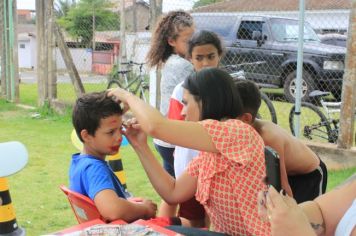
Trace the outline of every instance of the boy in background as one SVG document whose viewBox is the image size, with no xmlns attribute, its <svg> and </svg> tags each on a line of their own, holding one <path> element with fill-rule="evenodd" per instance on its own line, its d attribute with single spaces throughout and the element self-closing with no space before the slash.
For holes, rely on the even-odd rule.
<svg viewBox="0 0 356 236">
<path fill-rule="evenodd" d="M 327 178 L 327 169 L 325 165 L 318 157 L 305 143 L 288 133 L 281 127 L 269 121 L 256 119 L 257 114 L 261 103 L 261 99 L 259 89 L 255 83 L 245 80 L 241 80 L 236 82 L 237 89 L 243 103 L 243 113 L 241 120 L 252 125 L 262 138 L 266 146 L 269 146 L 277 152 L 280 158 L 281 176 L 282 188 L 299 203 L 314 199 L 326 192 Z"/>
</svg>

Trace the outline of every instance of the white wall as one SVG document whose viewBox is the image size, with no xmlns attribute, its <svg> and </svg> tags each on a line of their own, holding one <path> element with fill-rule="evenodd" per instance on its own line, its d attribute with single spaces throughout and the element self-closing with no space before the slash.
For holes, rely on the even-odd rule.
<svg viewBox="0 0 356 236">
<path fill-rule="evenodd" d="M 19 64 L 19 68 L 30 68 L 32 67 L 31 52 L 31 46 L 30 39 L 26 40 L 19 40 L 18 43 L 18 54 Z"/>
<path fill-rule="evenodd" d="M 75 64 L 78 71 L 79 72 L 91 72 L 92 60 L 92 54 L 91 50 L 79 48 L 80 49 L 73 48 L 69 48 L 70 52 L 73 59 L 74 64 Z M 65 69 L 66 71 L 66 67 L 62 56 L 59 49 L 57 47 L 56 52 L 57 70 L 61 70 Z"/>
</svg>

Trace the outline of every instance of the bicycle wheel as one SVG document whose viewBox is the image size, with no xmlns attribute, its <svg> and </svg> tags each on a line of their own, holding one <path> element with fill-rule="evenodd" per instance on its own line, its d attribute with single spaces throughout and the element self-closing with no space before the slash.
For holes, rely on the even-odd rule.
<svg viewBox="0 0 356 236">
<path fill-rule="evenodd" d="M 256 116 L 260 119 L 273 121 L 272 122 L 276 124 L 277 124 L 277 115 L 274 107 L 272 102 L 266 94 L 261 91 L 261 105 L 258 111 L 258 115 Z"/>
<path fill-rule="evenodd" d="M 302 102 L 301 105 L 300 124 L 299 131 L 300 139 L 308 140 L 312 140 L 318 142 L 329 142 L 332 137 L 332 131 L 330 123 L 324 114 L 320 111 L 318 107 L 310 103 L 306 102 Z M 294 127 L 296 122 L 296 117 L 294 113 L 295 105 L 290 109 L 289 120 L 290 129 L 293 135 L 295 135 Z"/>
<path fill-rule="evenodd" d="M 139 91 L 140 95 L 139 93 L 139 97 L 147 103 L 149 103 L 149 86 L 148 84 L 144 84 L 142 83 L 140 88 Z"/>
<path fill-rule="evenodd" d="M 111 80 L 108 84 L 107 89 L 111 88 L 115 88 L 119 87 L 122 88 L 122 86 L 119 81 L 115 80 Z"/>
</svg>

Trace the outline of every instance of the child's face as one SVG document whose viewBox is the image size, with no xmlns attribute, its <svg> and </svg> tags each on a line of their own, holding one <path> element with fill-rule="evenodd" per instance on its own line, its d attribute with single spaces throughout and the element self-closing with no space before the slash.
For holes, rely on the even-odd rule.
<svg viewBox="0 0 356 236">
<path fill-rule="evenodd" d="M 122 124 L 122 115 L 113 115 L 106 118 L 101 119 L 100 125 L 96 131 L 94 136 L 90 135 L 89 142 L 86 142 L 87 149 L 92 153 L 87 153 L 95 156 L 104 158 L 107 155 L 113 155 L 117 153 L 121 144 L 122 138 L 121 130 Z"/>
<path fill-rule="evenodd" d="M 195 97 L 191 94 L 190 94 L 188 90 L 184 89 L 183 99 L 182 101 L 184 105 L 183 110 L 182 108 L 181 114 L 185 119 L 187 121 L 199 121 L 201 116 L 201 103 L 196 101 L 194 98 Z"/>
<path fill-rule="evenodd" d="M 219 63 L 220 59 L 220 57 L 217 48 L 212 44 L 207 44 L 205 45 L 195 46 L 192 51 L 191 56 L 191 61 L 196 71 L 199 71 L 204 68 L 209 67 L 217 67 Z"/>
<path fill-rule="evenodd" d="M 194 28 L 193 26 L 191 27 L 184 27 L 179 33 L 176 39 L 169 39 L 168 44 L 173 47 L 175 53 L 183 57 L 187 54 L 188 48 L 188 42 L 194 32 Z"/>
</svg>

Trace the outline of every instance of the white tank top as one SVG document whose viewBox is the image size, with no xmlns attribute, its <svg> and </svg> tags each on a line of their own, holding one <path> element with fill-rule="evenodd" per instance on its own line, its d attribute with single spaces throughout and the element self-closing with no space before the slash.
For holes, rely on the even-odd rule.
<svg viewBox="0 0 356 236">
<path fill-rule="evenodd" d="M 356 199 L 355 199 L 350 207 L 346 212 L 338 224 L 335 232 L 335 236 L 349 236 L 356 225 Z"/>
</svg>

